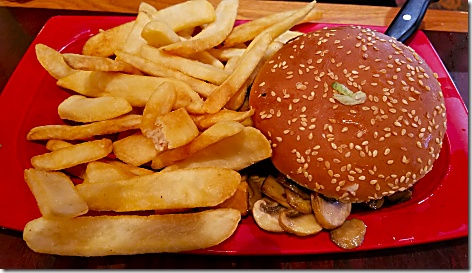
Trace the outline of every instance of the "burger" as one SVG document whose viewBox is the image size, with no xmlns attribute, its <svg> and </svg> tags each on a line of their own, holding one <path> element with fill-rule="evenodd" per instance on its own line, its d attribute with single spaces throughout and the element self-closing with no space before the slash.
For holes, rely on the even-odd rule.
<svg viewBox="0 0 472 273">
<path fill-rule="evenodd" d="M 370 29 L 356 26 L 342 26 L 342 27 L 326 28 L 300 36 L 289 42 L 274 55 L 262 68 L 252 86 L 248 104 L 256 111 L 253 117 L 254 126 L 262 131 L 270 141 L 273 151 L 272 164 L 288 178 L 310 190 L 345 203 L 366 202 L 383 198 L 408 189 L 429 172 L 439 155 L 446 130 L 446 112 L 443 95 L 437 76 L 419 55 L 411 48 L 393 38 Z"/>
</svg>

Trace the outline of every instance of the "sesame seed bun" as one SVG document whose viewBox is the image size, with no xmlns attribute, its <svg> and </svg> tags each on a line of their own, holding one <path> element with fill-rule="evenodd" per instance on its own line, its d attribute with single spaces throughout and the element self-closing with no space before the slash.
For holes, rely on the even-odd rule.
<svg viewBox="0 0 472 273">
<path fill-rule="evenodd" d="M 349 26 L 318 30 L 299 37 L 289 42 L 272 57 L 261 70 L 252 86 L 249 102 L 255 113 L 253 117 L 254 125 L 268 137 L 273 148 L 272 162 L 278 170 L 302 186 L 343 202 L 363 202 L 384 197 L 409 188 L 432 169 L 434 160 L 438 158 L 446 128 L 446 114 L 443 95 L 435 74 L 413 49 L 386 35 L 366 28 Z M 359 104 L 347 105 L 334 98 L 335 90 L 332 86 L 334 82 L 340 83 L 354 93 L 361 91 L 365 93 L 365 101 Z"/>
</svg>

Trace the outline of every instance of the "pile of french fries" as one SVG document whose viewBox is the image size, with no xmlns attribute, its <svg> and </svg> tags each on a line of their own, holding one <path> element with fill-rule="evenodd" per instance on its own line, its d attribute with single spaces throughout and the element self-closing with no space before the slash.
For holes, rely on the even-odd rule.
<svg viewBox="0 0 472 273">
<path fill-rule="evenodd" d="M 252 126 L 253 110 L 247 105 L 247 92 L 262 65 L 288 40 L 301 34 L 290 30 L 295 24 L 319 19 L 322 14 L 314 9 L 315 2 L 307 4 L 304 8 L 275 14 L 234 27 L 238 9 L 238 0 L 222 0 L 215 9 L 207 0 L 191 0 L 160 10 L 141 2 L 136 20 L 98 33 L 85 42 L 82 54 L 61 53 L 43 44 L 36 44 L 37 59 L 56 81 L 58 86 L 76 93 L 63 101 L 58 108 L 59 118 L 74 122 L 78 125 L 46 125 L 32 128 L 26 138 L 31 141 L 44 141 L 49 152 L 30 158 L 33 168 L 25 170 L 24 177 L 37 201 L 42 217 L 29 222 L 24 229 L 24 239 L 30 248 L 37 252 L 62 255 L 89 256 L 122 255 L 145 253 L 174 252 L 206 248 L 219 244 L 233 234 L 240 220 L 248 211 L 248 184 L 238 171 L 271 156 L 271 144 L 260 131 Z M 116 215 L 87 216 L 88 211 L 115 212 Z M 148 216 L 120 212 L 152 211 Z M 72 182 L 71 177 L 81 180 Z"/>
</svg>

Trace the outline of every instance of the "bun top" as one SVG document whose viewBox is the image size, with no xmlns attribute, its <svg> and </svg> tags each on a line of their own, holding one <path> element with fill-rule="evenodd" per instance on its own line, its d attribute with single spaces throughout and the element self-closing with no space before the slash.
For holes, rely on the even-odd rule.
<svg viewBox="0 0 472 273">
<path fill-rule="evenodd" d="M 407 189 L 432 169 L 434 161 L 439 155 L 446 130 L 446 112 L 443 96 L 437 76 L 414 50 L 391 37 L 366 28 L 347 26 L 320 30 L 303 35 L 289 42 L 264 65 L 252 86 L 249 102 L 255 113 L 253 117 L 254 125 L 268 137 L 273 148 L 273 155 L 271 159 L 278 170 L 302 186 L 343 202 L 362 202 L 380 198 Z"/>
</svg>

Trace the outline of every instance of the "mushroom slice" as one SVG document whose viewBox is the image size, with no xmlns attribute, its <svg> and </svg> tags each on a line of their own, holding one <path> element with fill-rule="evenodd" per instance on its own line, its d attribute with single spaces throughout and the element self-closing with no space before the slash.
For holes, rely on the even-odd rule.
<svg viewBox="0 0 472 273">
<path fill-rule="evenodd" d="M 371 200 L 367 202 L 363 203 L 366 207 L 374 210 L 379 209 L 381 208 L 384 203 L 385 199 L 384 198 L 380 198 L 382 199 Z"/>
<path fill-rule="evenodd" d="M 296 193 L 297 194 L 304 199 L 309 200 L 310 198 L 310 194 L 305 191 L 294 182 L 291 181 L 293 180 L 288 180 L 284 175 L 280 174 L 277 178 L 277 182 Z"/>
<path fill-rule="evenodd" d="M 388 200 L 393 203 L 397 203 L 396 204 L 404 202 L 410 199 L 412 195 L 412 191 L 408 189 L 408 190 L 403 191 L 401 192 L 397 192 L 392 195 L 388 196 L 387 197 Z"/>
<path fill-rule="evenodd" d="M 262 192 L 268 196 L 270 197 L 281 205 L 287 208 L 291 208 L 291 207 L 287 201 L 286 195 L 285 192 L 285 188 L 282 184 L 278 183 L 276 179 L 273 176 L 269 175 L 264 181 L 264 182 L 262 186 Z"/>
<path fill-rule="evenodd" d="M 304 199 L 296 193 L 289 189 L 290 188 L 285 188 L 285 192 L 287 201 L 291 207 L 304 214 L 312 214 L 313 210 L 312 211 L 311 203 L 309 199 L 307 200 Z"/>
<path fill-rule="evenodd" d="M 351 203 L 344 203 L 339 201 L 331 200 L 327 200 L 314 191 L 311 195 L 311 203 L 314 214 L 316 219 L 321 226 L 326 229 L 333 229 L 338 227 L 342 225 L 346 219 L 350 215 L 351 209 Z"/>
<path fill-rule="evenodd" d="M 286 210 L 286 208 L 273 201 L 268 198 L 262 198 L 255 203 L 252 212 L 255 221 L 260 228 L 264 230 L 272 232 L 282 233 L 286 231 L 280 226 L 279 222 L 279 218 L 282 211 Z"/>
<path fill-rule="evenodd" d="M 295 234 L 299 236 L 303 236 L 312 235 L 319 233 L 323 228 L 319 225 L 315 218 L 313 214 L 304 214 L 296 210 L 291 209 L 287 209 L 280 213 L 279 223 L 282 228 L 289 233 Z"/>
<path fill-rule="evenodd" d="M 363 241 L 366 231 L 366 227 L 362 220 L 356 219 L 351 219 L 345 221 L 341 226 L 335 229 L 330 231 L 330 237 L 331 241 L 339 247 L 345 249 L 352 249 L 357 247 L 361 245 Z"/>
<path fill-rule="evenodd" d="M 260 177 L 256 175 L 252 175 L 248 177 L 247 181 L 249 185 L 248 192 L 248 208 L 251 212 L 256 201 L 260 200 L 262 197 L 262 185 L 265 179 L 265 177 Z"/>
</svg>

